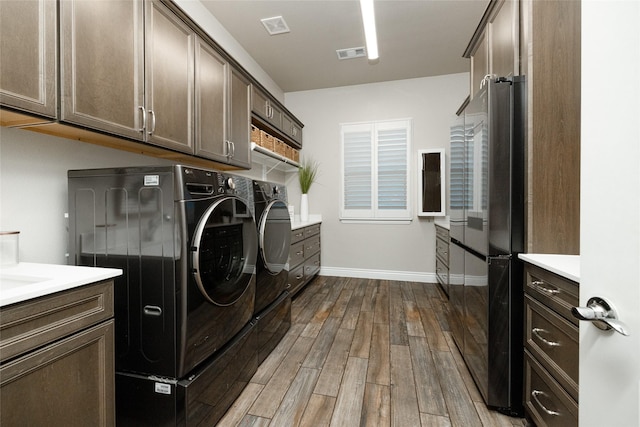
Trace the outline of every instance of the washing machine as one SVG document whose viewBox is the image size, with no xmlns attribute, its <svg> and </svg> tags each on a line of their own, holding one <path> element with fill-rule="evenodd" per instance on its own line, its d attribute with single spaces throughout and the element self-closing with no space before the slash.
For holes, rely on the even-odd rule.
<svg viewBox="0 0 640 427">
<path fill-rule="evenodd" d="M 254 314 L 258 322 L 259 362 L 263 361 L 286 333 L 291 323 L 291 298 L 288 292 L 288 261 L 291 238 L 291 222 L 288 210 L 286 189 L 284 185 L 270 182 L 253 180 L 253 198 L 258 235 L 259 247 L 257 265 L 256 292 Z"/>
<path fill-rule="evenodd" d="M 132 381 L 149 390 L 151 402 L 159 403 L 168 396 L 176 399 L 186 418 L 197 411 L 185 402 L 184 381 L 192 381 L 190 388 L 211 395 L 216 387 L 226 387 L 224 380 L 219 384 L 212 380 L 211 373 L 224 371 L 219 355 L 231 353 L 236 361 L 246 360 L 245 373 L 256 370 L 257 344 L 254 313 L 258 238 L 252 211 L 250 184 L 235 185 L 240 178 L 219 172 L 178 165 L 163 167 L 136 167 L 69 171 L 69 250 L 71 264 L 122 268 L 125 274 L 115 280 L 116 412 L 119 422 L 132 414 L 122 412 L 124 390 L 132 387 Z M 209 372 L 208 379 L 198 381 L 198 372 Z M 131 425 L 145 425 L 146 418 L 132 420 Z M 243 337 L 242 346 L 234 341 L 241 333 Z M 222 411 L 218 403 L 209 405 Z"/>
</svg>

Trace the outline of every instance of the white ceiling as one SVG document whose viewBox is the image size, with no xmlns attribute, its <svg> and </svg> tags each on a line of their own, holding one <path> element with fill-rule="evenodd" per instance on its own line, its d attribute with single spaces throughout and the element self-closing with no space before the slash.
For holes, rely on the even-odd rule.
<svg viewBox="0 0 640 427">
<path fill-rule="evenodd" d="M 469 71 L 469 60 L 462 55 L 488 4 L 489 0 L 375 0 L 375 6 L 380 60 L 370 64 L 366 57 L 339 61 L 336 53 L 337 49 L 365 46 L 359 3 L 355 0 L 200 0 L 204 5 L 280 87 L 284 92 L 288 92 L 449 74 Z M 291 29 L 290 33 L 270 36 L 259 20 L 281 15 Z"/>
</svg>

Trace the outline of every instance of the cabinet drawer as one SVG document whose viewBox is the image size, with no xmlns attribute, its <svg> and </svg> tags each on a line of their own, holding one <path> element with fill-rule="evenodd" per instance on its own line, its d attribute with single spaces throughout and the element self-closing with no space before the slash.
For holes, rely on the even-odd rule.
<svg viewBox="0 0 640 427">
<path fill-rule="evenodd" d="M 436 258 L 436 274 L 438 282 L 445 287 L 448 285 L 449 281 L 449 268 L 442 262 L 440 258 Z"/>
<path fill-rule="evenodd" d="M 317 254 L 305 260 L 304 267 L 304 274 L 305 280 L 310 278 L 319 272 L 320 268 L 320 253 Z"/>
<path fill-rule="evenodd" d="M 305 280 L 304 273 L 304 264 L 300 264 L 300 265 L 294 268 L 289 271 L 289 283 L 292 294 Z"/>
<path fill-rule="evenodd" d="M 448 243 L 449 239 L 449 230 L 446 229 L 437 225 L 435 226 L 436 232 L 436 237 L 441 239 Z"/>
<path fill-rule="evenodd" d="M 301 229 L 292 230 L 291 235 L 291 244 L 293 244 L 300 241 L 304 239 L 305 235 L 304 234 L 304 228 L 299 228 Z"/>
<path fill-rule="evenodd" d="M 113 301 L 113 280 L 108 280 L 61 293 L 54 294 L 23 303 L 13 305 L 0 309 L 0 361 L 4 361 L 38 347 L 110 318 L 114 316 Z"/>
<path fill-rule="evenodd" d="M 534 358 L 525 350 L 525 405 L 530 415 L 538 427 L 567 427 L 578 426 L 578 405 Z"/>
<path fill-rule="evenodd" d="M 526 342 L 525 346 L 557 381 L 561 384 L 574 399 L 578 401 L 578 369 L 579 339 L 578 328 L 544 306 L 534 299 L 527 295 L 525 299 L 525 310 L 526 328 L 525 332 Z"/>
<path fill-rule="evenodd" d="M 300 264 L 304 261 L 304 251 L 305 241 L 301 241 L 291 245 L 290 250 L 289 263 L 290 267 L 294 267 Z"/>
<path fill-rule="evenodd" d="M 578 320 L 571 315 L 571 308 L 579 305 L 579 288 L 576 283 L 561 277 L 555 274 L 532 265 L 527 265 L 526 272 L 526 280 L 525 291 L 544 305 L 549 307 L 574 324 L 578 325 Z"/>
<path fill-rule="evenodd" d="M 306 227 L 304 230 L 304 237 L 307 238 L 311 236 L 318 235 L 320 234 L 320 229 L 321 225 L 320 224 L 317 224 Z"/>
<path fill-rule="evenodd" d="M 436 239 L 436 254 L 441 260 L 444 263 L 448 266 L 449 260 L 449 243 L 444 241 L 440 239 Z"/>
<path fill-rule="evenodd" d="M 304 246 L 304 253 L 306 258 L 316 253 L 320 252 L 321 247 L 320 238 L 320 237 L 321 236 L 317 235 L 309 238 L 304 241 L 305 245 Z"/>
</svg>

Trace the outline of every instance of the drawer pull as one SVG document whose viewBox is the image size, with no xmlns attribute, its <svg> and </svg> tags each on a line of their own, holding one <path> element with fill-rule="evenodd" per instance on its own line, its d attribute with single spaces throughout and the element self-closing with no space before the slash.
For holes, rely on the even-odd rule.
<svg viewBox="0 0 640 427">
<path fill-rule="evenodd" d="M 533 327 L 532 332 L 537 338 L 550 347 L 561 346 L 560 342 L 556 342 L 550 341 L 541 336 L 541 333 L 550 333 L 547 330 L 539 328 L 534 328 Z"/>
<path fill-rule="evenodd" d="M 541 391 L 537 390 L 533 390 L 531 393 L 532 398 L 545 413 L 552 416 L 560 416 L 561 414 L 560 412 L 554 411 L 547 408 L 541 403 L 538 397 L 538 396 L 545 395 L 545 393 Z"/>
<path fill-rule="evenodd" d="M 303 254 L 303 251 L 299 251 L 295 253 L 297 254 L 295 255 L 299 255 L 298 256 Z"/>
<path fill-rule="evenodd" d="M 303 278 L 303 275 L 301 274 L 296 276 L 296 280 L 299 280 Z"/>
<path fill-rule="evenodd" d="M 532 282 L 532 285 L 537 288 L 537 289 L 550 295 L 556 295 L 560 293 L 560 290 L 556 289 L 551 289 L 545 286 L 544 287 L 545 283 L 544 281 L 537 280 Z"/>
</svg>

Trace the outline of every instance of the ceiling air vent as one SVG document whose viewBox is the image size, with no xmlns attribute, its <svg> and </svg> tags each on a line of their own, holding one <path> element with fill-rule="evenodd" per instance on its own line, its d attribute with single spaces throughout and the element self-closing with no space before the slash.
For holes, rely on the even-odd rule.
<svg viewBox="0 0 640 427">
<path fill-rule="evenodd" d="M 274 35 L 291 32 L 288 26 L 284 20 L 282 16 L 277 16 L 275 17 L 261 19 L 262 24 L 263 24 L 267 31 L 270 35 Z"/>
<path fill-rule="evenodd" d="M 366 56 L 366 52 L 365 47 L 357 47 L 355 48 L 340 49 L 336 50 L 338 58 L 339 60 L 351 59 Z"/>
</svg>

